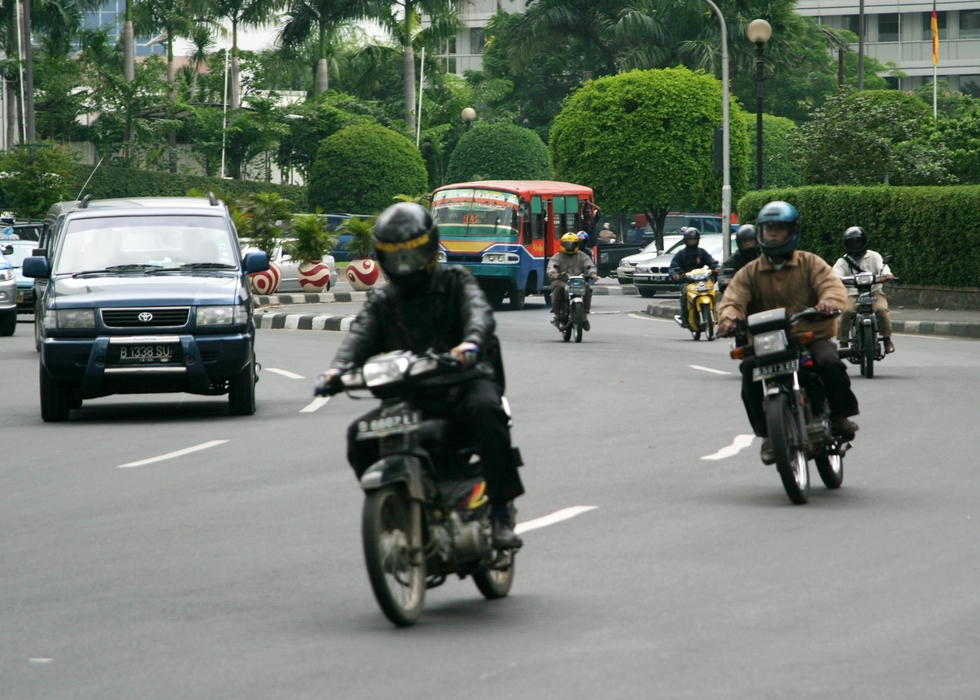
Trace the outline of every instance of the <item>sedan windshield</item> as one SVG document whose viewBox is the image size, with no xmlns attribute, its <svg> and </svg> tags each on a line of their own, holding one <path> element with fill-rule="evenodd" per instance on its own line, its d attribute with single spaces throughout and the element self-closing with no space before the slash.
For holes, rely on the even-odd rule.
<svg viewBox="0 0 980 700">
<path fill-rule="evenodd" d="M 55 272 L 59 274 L 71 274 L 89 271 L 113 270 L 194 269 L 237 269 L 239 260 L 237 246 L 233 247 L 229 230 L 224 220 L 218 217 L 189 215 L 185 216 L 131 216 L 77 219 L 69 222 L 55 266 Z"/>
</svg>

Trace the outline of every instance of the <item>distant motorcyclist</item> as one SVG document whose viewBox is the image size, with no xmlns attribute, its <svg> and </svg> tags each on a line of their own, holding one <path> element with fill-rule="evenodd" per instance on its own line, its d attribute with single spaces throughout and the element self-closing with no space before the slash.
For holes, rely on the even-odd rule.
<svg viewBox="0 0 980 700">
<path fill-rule="evenodd" d="M 317 393 L 326 394 L 326 386 L 336 383 L 344 369 L 363 365 L 368 358 L 384 352 L 407 350 L 420 354 L 430 350 L 454 355 L 464 365 L 482 370 L 482 375 L 436 394 L 422 406 L 424 413 L 449 420 L 480 456 L 492 512 L 493 546 L 500 549 L 520 547 L 521 541 L 514 532 L 509 502 L 524 493 L 511 443 L 508 417 L 501 400 L 504 384 L 503 366 L 492 311 L 478 283 L 464 267 L 436 265 L 439 235 L 438 228 L 427 211 L 415 203 L 398 203 L 385 210 L 378 218 L 373 229 L 373 242 L 380 265 L 390 283 L 372 290 L 328 370 L 319 378 Z M 380 407 L 355 421 L 348 430 L 348 459 L 359 478 L 378 458 L 377 442 L 356 440 L 358 421 L 370 421 L 380 415 Z"/>
<path fill-rule="evenodd" d="M 879 253 L 868 249 L 868 236 L 862 228 L 854 226 L 847 229 L 843 235 L 843 246 L 846 252 L 844 256 L 838 259 L 833 268 L 834 273 L 841 278 L 855 275 L 867 271 L 877 278 L 881 277 L 890 280 L 895 278 Z M 876 300 L 873 307 L 878 323 L 878 331 L 882 337 L 886 355 L 896 350 L 892 340 L 892 331 L 887 298 L 878 282 L 871 289 Z M 837 337 L 841 347 L 848 347 L 850 328 L 856 312 L 856 300 L 859 290 L 855 287 L 848 287 L 847 304 L 840 318 Z"/>
<path fill-rule="evenodd" d="M 672 280 L 679 282 L 681 314 L 674 319 L 684 327 L 688 329 L 688 304 L 686 292 L 687 282 L 684 277 L 685 272 L 700 268 L 706 265 L 716 274 L 721 270 L 718 262 L 705 250 L 699 247 L 700 239 L 700 231 L 694 227 L 686 227 L 680 230 L 685 244 L 675 255 L 671 261 L 668 272 Z"/>
<path fill-rule="evenodd" d="M 761 252 L 758 244 L 756 228 L 753 224 L 744 224 L 739 227 L 735 235 L 736 251 L 723 262 L 721 274 L 724 278 L 729 279 L 743 267 L 760 256 Z"/>
<path fill-rule="evenodd" d="M 764 206 L 757 217 L 758 240 L 762 255 L 742 268 L 733 278 L 718 308 L 718 334 L 727 334 L 733 329 L 736 320 L 744 320 L 751 314 L 783 307 L 791 315 L 810 307 L 829 313 L 842 308 L 847 301 L 845 288 L 828 264 L 815 254 L 796 250 L 800 237 L 799 215 L 795 207 L 785 202 L 775 201 Z M 852 439 L 859 426 L 848 418 L 859 413 L 857 400 L 852 391 L 845 364 L 839 358 L 835 344 L 831 341 L 836 331 L 836 317 L 815 322 L 798 324 L 799 331 L 813 331 L 815 339 L 807 347 L 817 373 L 821 378 L 829 405 L 833 429 L 846 440 Z M 775 458 L 768 438 L 761 383 L 752 379 L 753 360 L 742 361 L 742 399 L 755 434 L 764 438 L 760 455 L 765 464 L 774 463 Z"/>
<path fill-rule="evenodd" d="M 563 235 L 560 242 L 561 246 L 561 251 L 552 256 L 547 265 L 546 273 L 551 282 L 552 316 L 552 324 L 559 326 L 562 315 L 566 312 L 566 282 L 558 277 L 562 275 L 573 276 L 580 275 L 595 280 L 599 279 L 596 268 L 591 256 L 579 250 L 580 236 L 570 232 Z M 583 324 L 585 330 L 590 330 L 588 315 L 590 311 L 592 292 L 591 286 L 586 286 L 584 301 L 585 318 Z"/>
</svg>

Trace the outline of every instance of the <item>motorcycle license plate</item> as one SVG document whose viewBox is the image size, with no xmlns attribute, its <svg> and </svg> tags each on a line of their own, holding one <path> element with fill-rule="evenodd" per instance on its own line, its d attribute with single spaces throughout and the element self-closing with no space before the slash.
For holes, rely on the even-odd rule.
<svg viewBox="0 0 980 700">
<path fill-rule="evenodd" d="M 170 362 L 173 357 L 173 346 L 169 345 L 121 345 L 119 358 L 120 364 L 128 364 L 162 362 Z"/>
<path fill-rule="evenodd" d="M 414 409 L 408 409 L 394 414 L 378 417 L 369 421 L 359 421 L 358 426 L 357 439 L 359 440 L 379 438 L 394 434 L 400 434 L 414 431 L 423 420 L 421 411 Z"/>
<path fill-rule="evenodd" d="M 799 368 L 799 359 L 791 360 L 753 368 L 753 381 L 759 381 L 786 374 L 797 372 Z"/>
</svg>

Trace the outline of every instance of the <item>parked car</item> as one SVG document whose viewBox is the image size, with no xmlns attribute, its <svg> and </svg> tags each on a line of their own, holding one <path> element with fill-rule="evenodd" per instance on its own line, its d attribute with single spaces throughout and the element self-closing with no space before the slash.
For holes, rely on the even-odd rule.
<svg viewBox="0 0 980 700">
<path fill-rule="evenodd" d="M 24 259 L 24 275 L 49 281 L 38 304 L 41 314 L 40 404 L 43 421 L 62 421 L 86 399 L 115 394 L 181 392 L 206 395 L 228 395 L 230 414 L 247 415 L 255 412 L 256 360 L 254 350 L 255 331 L 252 302 L 245 276 L 268 268 L 268 257 L 262 252 L 240 256 L 234 227 L 226 207 L 213 198 L 143 198 L 115 202 L 112 206 L 82 202 L 65 214 L 58 234 L 46 256 L 34 256 Z"/>
<path fill-rule="evenodd" d="M 683 240 L 679 240 L 663 254 L 636 265 L 632 280 L 640 295 L 647 298 L 653 297 L 658 292 L 679 292 L 679 283 L 670 279 L 668 272 L 670 264 L 675 254 L 684 244 Z M 720 259 L 723 243 L 721 234 L 701 235 L 700 247 L 707 251 L 715 260 L 721 263 Z"/>
<path fill-rule="evenodd" d="M 17 287 L 13 268 L 10 262 L 5 257 L 10 248 L 9 244 L 4 244 L 0 250 L 0 336 L 8 336 L 13 335 L 16 329 L 17 315 Z"/>
<path fill-rule="evenodd" d="M 671 212 L 666 216 L 664 225 L 665 245 L 667 236 L 676 235 L 682 227 L 692 226 L 698 229 L 701 234 L 722 233 L 722 218 L 720 214 Z M 645 232 L 643 237 L 645 245 L 651 243 L 655 240 L 654 233 L 650 230 Z"/>
<path fill-rule="evenodd" d="M 636 266 L 649 261 L 656 257 L 658 253 L 656 242 L 652 242 L 641 251 L 633 255 L 622 258 L 616 270 L 616 276 L 620 284 L 631 284 Z M 669 248 L 682 238 L 676 235 L 665 236 L 664 245 Z"/>
<path fill-rule="evenodd" d="M 299 263 L 294 262 L 290 255 L 284 253 L 284 246 L 291 240 L 287 238 L 279 241 L 269 261 L 274 262 L 281 270 L 281 280 L 277 288 L 277 292 L 300 292 L 304 291 L 298 281 L 298 271 Z M 332 254 L 324 255 L 323 261 L 330 270 L 330 280 L 324 291 L 329 291 L 335 286 L 337 279 L 336 263 Z M 252 252 L 256 252 L 260 249 L 253 247 L 251 239 L 240 239 L 241 250 L 243 255 Z"/>
<path fill-rule="evenodd" d="M 23 275 L 23 260 L 32 255 L 36 242 L 31 240 L 17 240 L 15 241 L 0 241 L 7 260 L 12 267 L 17 289 L 17 314 L 24 314 L 33 313 L 34 291 L 34 280 Z"/>
</svg>

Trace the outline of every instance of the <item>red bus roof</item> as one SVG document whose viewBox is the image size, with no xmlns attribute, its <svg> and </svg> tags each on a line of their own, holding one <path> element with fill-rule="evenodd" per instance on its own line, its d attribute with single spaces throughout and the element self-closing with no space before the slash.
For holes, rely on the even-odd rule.
<svg viewBox="0 0 980 700">
<path fill-rule="evenodd" d="M 532 180 L 485 180 L 485 181 L 458 183 L 443 186 L 435 189 L 433 193 L 447 189 L 470 188 L 495 189 L 515 193 L 521 195 L 577 195 L 590 198 L 594 195 L 591 188 L 576 184 L 556 181 Z"/>
</svg>

